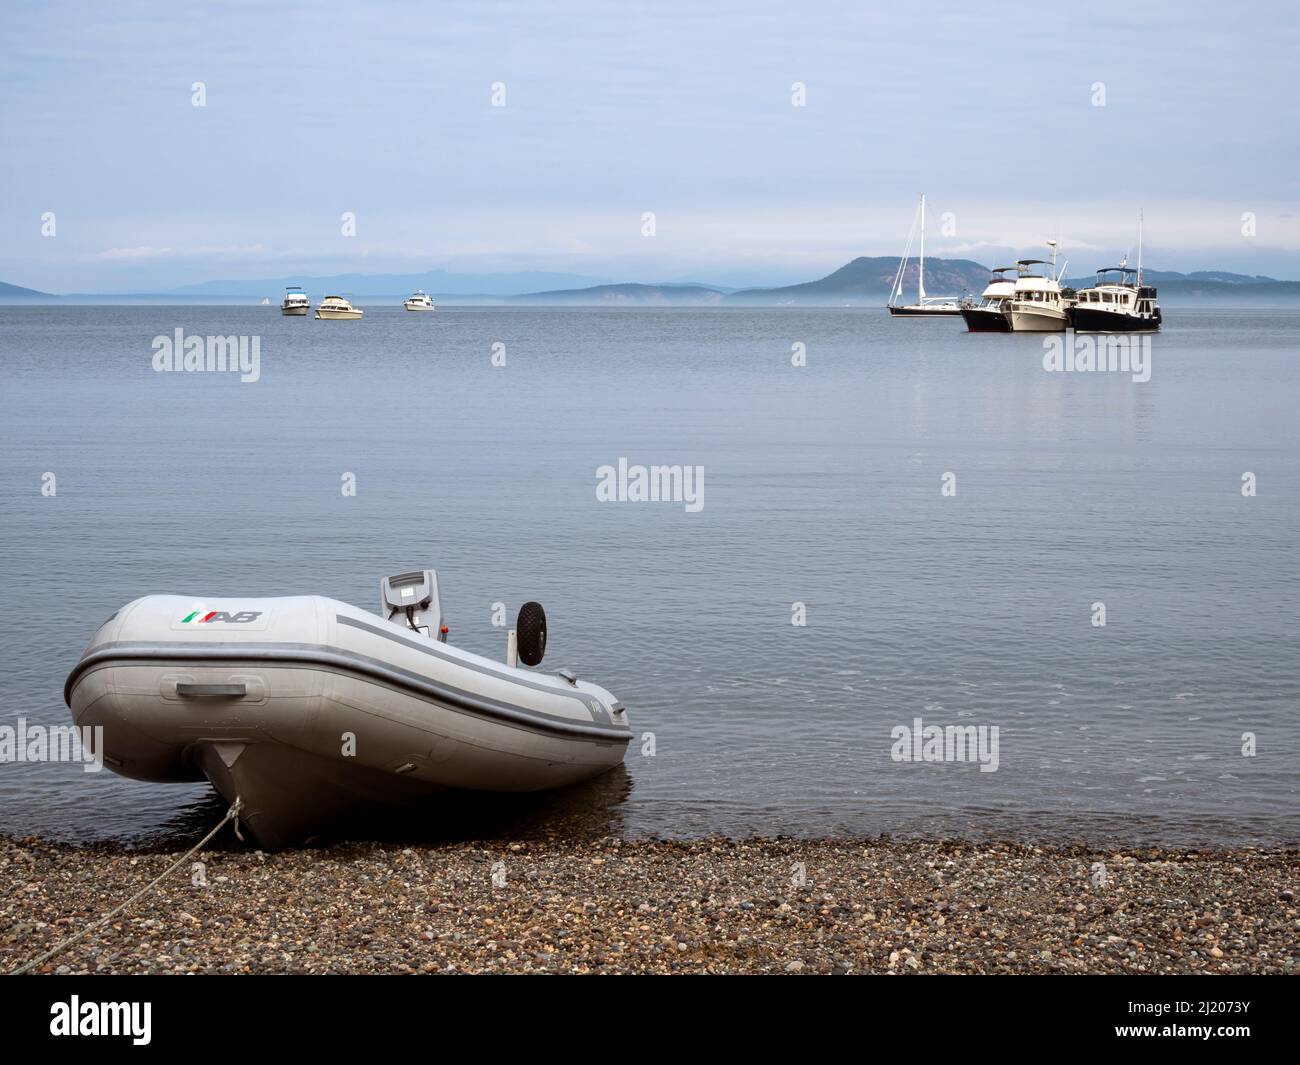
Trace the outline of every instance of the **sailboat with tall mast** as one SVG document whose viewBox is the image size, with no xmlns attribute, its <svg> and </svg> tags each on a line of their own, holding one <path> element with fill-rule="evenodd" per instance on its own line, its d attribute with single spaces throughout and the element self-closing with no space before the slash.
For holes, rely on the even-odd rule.
<svg viewBox="0 0 1300 1065">
<path fill-rule="evenodd" d="M 934 297 L 926 295 L 924 283 L 925 253 L 925 224 L 926 196 L 921 194 L 918 212 L 914 217 L 904 254 L 898 267 L 887 306 L 892 316 L 953 316 L 961 314 L 961 306 L 957 297 Z M 913 243 L 919 229 L 920 251 L 918 261 L 918 291 L 916 303 L 904 305 L 899 302 L 902 298 L 902 288 Z"/>
</svg>

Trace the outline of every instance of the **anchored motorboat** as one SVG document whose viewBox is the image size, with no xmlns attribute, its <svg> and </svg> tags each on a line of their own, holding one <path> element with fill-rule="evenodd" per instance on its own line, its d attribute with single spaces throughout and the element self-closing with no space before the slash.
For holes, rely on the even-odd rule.
<svg viewBox="0 0 1300 1065">
<path fill-rule="evenodd" d="M 120 608 L 102 624 L 65 683 L 64 697 L 78 726 L 103 726 L 104 764 L 126 777 L 159 782 L 210 781 L 229 804 L 242 799 L 240 818 L 260 846 L 270 849 L 301 842 L 358 807 L 403 805 L 452 789 L 483 792 L 529 792 L 561 787 L 596 776 L 621 763 L 631 734 L 625 708 L 610 692 L 564 668 L 553 674 L 534 671 L 545 653 L 546 617 L 539 603 L 525 603 L 508 638 L 504 663 L 449 645 L 435 570 L 416 570 L 382 579 L 379 616 L 324 596 L 265 598 L 146 596 Z"/>
<path fill-rule="evenodd" d="M 1143 223 L 1140 215 L 1138 245 L 1138 264 L 1136 269 L 1127 267 L 1127 257 L 1116 267 L 1098 268 L 1096 285 L 1078 292 L 1076 302 L 1071 311 L 1071 322 L 1077 332 L 1142 332 L 1159 330 L 1163 321 L 1155 287 L 1143 285 L 1142 270 L 1143 237 L 1142 233 Z"/>
<path fill-rule="evenodd" d="M 433 299 L 421 289 L 416 292 L 404 301 L 404 309 L 407 311 L 417 312 L 422 311 L 435 311 L 435 305 Z"/>
<path fill-rule="evenodd" d="M 282 315 L 289 316 L 306 316 L 311 307 L 310 299 L 300 287 L 294 286 L 287 288 L 281 304 Z"/>
<path fill-rule="evenodd" d="M 961 312 L 969 331 L 974 332 L 990 331 L 997 332 L 1008 332 L 1012 328 L 1005 312 L 1007 303 L 1014 294 L 1015 280 L 1002 275 L 1015 271 L 1016 267 L 993 268 L 991 278 L 977 303 L 973 300 L 963 301 Z"/>
<path fill-rule="evenodd" d="M 1021 260 L 1017 262 L 1018 275 L 1012 295 L 1005 305 L 1006 314 L 1013 332 L 1062 332 L 1069 324 L 1069 302 L 1064 295 L 1056 269 L 1056 241 L 1049 241 L 1053 256 L 1051 263 L 1040 260 Z M 1034 269 L 1041 266 L 1051 267 L 1046 277 Z"/>
<path fill-rule="evenodd" d="M 898 267 L 887 306 L 892 316 L 948 316 L 961 314 L 961 303 L 954 297 L 932 297 L 926 295 L 924 281 L 925 257 L 925 221 L 926 197 L 922 194 L 905 249 Z M 902 289 L 911 250 L 919 228 L 920 242 L 918 265 L 918 295 L 916 304 L 903 305 L 898 302 L 902 297 Z"/>
<path fill-rule="evenodd" d="M 1072 324 L 1077 332 L 1130 332 L 1155 331 L 1160 328 L 1162 320 L 1155 287 L 1141 285 L 1137 280 L 1138 270 L 1121 265 L 1117 267 L 1098 268 L 1096 285 L 1078 292 L 1077 301 L 1072 309 Z"/>
<path fill-rule="evenodd" d="M 347 299 L 340 296 L 326 296 L 317 307 L 315 318 L 320 319 L 360 319 L 363 315 L 363 310 L 354 308 Z"/>
</svg>

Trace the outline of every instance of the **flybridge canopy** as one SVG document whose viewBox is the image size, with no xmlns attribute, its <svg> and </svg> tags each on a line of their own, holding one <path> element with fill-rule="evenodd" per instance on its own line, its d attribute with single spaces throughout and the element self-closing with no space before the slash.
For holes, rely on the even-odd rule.
<svg viewBox="0 0 1300 1065">
<path fill-rule="evenodd" d="M 1133 279 L 1137 277 L 1139 272 L 1135 269 L 1123 266 L 1098 268 L 1096 271 L 1097 279 L 1096 287 L 1119 287 L 1131 289 L 1135 287 Z M 1116 279 L 1107 279 L 1106 274 L 1117 273 L 1121 276 Z"/>
</svg>

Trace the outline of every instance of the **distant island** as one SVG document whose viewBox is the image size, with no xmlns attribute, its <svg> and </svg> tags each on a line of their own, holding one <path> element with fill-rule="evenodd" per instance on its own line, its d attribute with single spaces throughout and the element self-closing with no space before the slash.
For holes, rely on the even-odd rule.
<svg viewBox="0 0 1300 1065">
<path fill-rule="evenodd" d="M 157 293 L 113 296 L 89 294 L 56 295 L 0 282 L 0 303 L 104 303 L 260 302 L 266 296 L 277 304 L 287 285 L 302 285 L 316 299 L 327 294 L 340 294 L 356 300 L 398 301 L 418 289 L 430 292 L 440 302 L 450 304 L 623 307 L 699 307 L 882 306 L 887 299 L 898 267 L 898 257 L 859 257 L 820 279 L 786 286 L 737 290 L 701 283 L 612 283 L 580 275 L 542 272 L 460 275 L 438 270 L 416 274 L 307 276 L 274 279 L 206 282 Z M 1159 287 L 1161 299 L 1181 300 L 1300 299 L 1300 282 L 1210 270 L 1185 273 L 1144 269 L 1144 280 Z M 970 260 L 926 257 L 926 290 L 935 296 L 979 295 L 989 280 L 990 268 Z M 915 291 L 917 267 L 910 262 L 904 280 L 904 291 Z M 1083 288 L 1094 281 L 1092 274 L 1065 279 L 1064 284 Z"/>
<path fill-rule="evenodd" d="M 51 294 L 3 282 L 0 282 L 0 301 L 45 301 L 59 298 Z"/>
</svg>

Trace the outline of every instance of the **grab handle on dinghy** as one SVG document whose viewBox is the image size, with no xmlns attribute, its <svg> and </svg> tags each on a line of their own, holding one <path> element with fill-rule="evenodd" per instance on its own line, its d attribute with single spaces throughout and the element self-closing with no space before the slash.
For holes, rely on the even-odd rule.
<svg viewBox="0 0 1300 1065">
<path fill-rule="evenodd" d="M 245 683 L 204 683 L 178 682 L 176 686 L 176 693 L 178 697 L 189 698 L 244 697 L 248 693 Z"/>
</svg>

